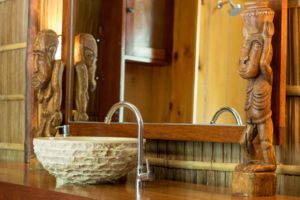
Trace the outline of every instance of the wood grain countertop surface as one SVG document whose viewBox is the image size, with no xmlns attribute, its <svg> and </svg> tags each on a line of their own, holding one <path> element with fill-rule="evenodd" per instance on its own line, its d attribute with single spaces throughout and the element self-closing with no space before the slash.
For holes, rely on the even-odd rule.
<svg viewBox="0 0 300 200">
<path fill-rule="evenodd" d="M 65 185 L 57 187 L 56 182 L 54 177 L 50 175 L 44 170 L 34 170 L 28 169 L 28 165 L 16 162 L 0 162 L 0 200 L 20 199 L 33 200 L 46 200 L 50 199 L 61 200 L 102 199 L 131 200 L 136 199 L 135 192 L 134 181 L 129 180 L 112 184 L 86 185 Z M 268 200 L 300 200 L 300 197 L 285 196 L 263 197 L 249 198 L 235 197 L 231 196 L 230 191 L 224 188 L 208 187 L 208 186 L 172 181 L 158 180 L 153 182 L 148 182 L 143 189 L 141 199 L 150 200 L 177 200 L 181 199 L 188 200 L 202 199 L 207 200 L 235 200 L 239 199 Z"/>
</svg>

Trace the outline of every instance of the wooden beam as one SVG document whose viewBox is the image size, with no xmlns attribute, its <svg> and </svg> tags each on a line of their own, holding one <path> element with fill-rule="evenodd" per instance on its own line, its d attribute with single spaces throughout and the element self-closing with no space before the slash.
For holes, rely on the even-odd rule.
<svg viewBox="0 0 300 200">
<path fill-rule="evenodd" d="M 27 43 L 13 43 L 15 44 L 10 44 L 2 46 L 0 46 L 0 52 L 9 51 L 13 50 L 22 49 L 27 47 Z M 1 4 L 1 0 L 0 0 L 0 2 Z"/>
<path fill-rule="evenodd" d="M 24 151 L 24 144 L 14 143 L 0 143 L 0 149 L 3 150 L 3 149 L 6 150 L 13 150 L 20 151 Z"/>
<path fill-rule="evenodd" d="M 71 101 L 71 97 L 73 97 L 73 90 L 72 85 L 73 79 L 72 74 L 73 76 L 73 59 L 72 55 L 74 54 L 74 30 L 75 32 L 74 26 L 75 28 L 74 21 L 74 1 L 72 0 L 63 0 L 63 9 L 62 30 L 62 43 L 62 60 L 65 65 L 65 71 L 63 76 L 63 80 L 65 80 L 65 82 L 63 82 L 63 94 L 65 94 L 65 98 L 62 103 L 62 108 L 65 108 L 64 113 L 64 122 L 62 123 L 67 123 L 71 120 L 71 116 L 70 116 L 73 105 L 73 101 Z"/>
<path fill-rule="evenodd" d="M 150 165 L 171 168 L 183 169 L 196 170 L 200 170 L 219 171 L 223 171 L 232 172 L 238 163 L 226 163 L 208 162 L 192 161 L 174 160 L 170 160 L 163 158 L 156 158 L 148 157 L 148 159 L 150 163 Z M 277 165 L 277 169 L 276 172 L 277 174 L 290 175 L 300 175 L 300 166 L 298 165 L 285 165 L 279 164 L 281 165 Z"/>
<path fill-rule="evenodd" d="M 0 95 L 0 101 L 21 101 L 25 99 L 25 96 L 21 94 L 11 94 L 9 95 Z"/>
<path fill-rule="evenodd" d="M 243 132 L 244 126 L 217 125 L 205 125 L 193 124 L 195 125 L 187 124 L 154 124 L 146 123 L 144 126 L 144 138 L 149 139 L 168 140 L 191 141 L 221 142 L 222 143 L 238 143 L 241 137 Z M 78 123 L 70 122 L 70 132 L 72 136 L 100 136 L 123 137 L 137 137 L 137 131 L 136 129 L 137 125 L 132 123 L 113 123 L 109 125 L 102 123 Z"/>
<path fill-rule="evenodd" d="M 286 91 L 286 95 L 289 96 L 300 96 L 300 86 L 297 86 L 287 85 Z"/>
<path fill-rule="evenodd" d="M 300 0 L 288 0 L 288 8 L 295 8 L 300 7 Z"/>
<path fill-rule="evenodd" d="M 227 171 L 232 172 L 238 163 L 223 163 L 209 162 L 191 161 L 173 160 L 169 160 L 162 158 L 151 158 L 149 157 L 148 159 L 150 163 L 150 165 L 157 166 L 165 167 L 170 168 L 184 169 L 195 170 L 201 170 L 220 171 Z"/>
<path fill-rule="evenodd" d="M 274 127 L 274 139 L 277 144 L 283 144 L 286 139 L 286 126 L 285 122 L 286 94 L 286 74 L 287 52 L 287 4 L 288 4 L 287 0 L 269 0 L 269 6 L 275 11 L 274 24 L 276 32 L 275 33 L 272 40 L 273 50 L 273 57 L 271 65 L 273 69 L 273 73 L 274 77 L 273 81 L 272 100 L 272 116 Z"/>
</svg>

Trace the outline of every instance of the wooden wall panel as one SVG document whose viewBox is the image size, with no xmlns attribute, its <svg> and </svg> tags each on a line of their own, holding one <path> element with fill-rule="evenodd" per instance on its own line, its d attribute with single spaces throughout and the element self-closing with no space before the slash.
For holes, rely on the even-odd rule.
<svg viewBox="0 0 300 200">
<path fill-rule="evenodd" d="M 15 160 L 24 161 L 24 148 L 18 148 L 24 146 L 25 134 L 25 71 L 26 49 L 27 29 L 28 7 L 28 0 L 13 0 L 0 3 L 0 23 L 1 27 L 0 34 L 0 47 L 12 47 L 10 48 L 2 48 L 0 55 L 0 106 L 1 110 L 0 115 L 0 144 L 0 160 Z"/>
<path fill-rule="evenodd" d="M 28 0 L 11 0 L 0 3 L 0 28 L 1 26 L 0 33 L 0 46 L 7 44 L 26 42 L 27 36 L 27 24 L 28 12 L 27 8 L 28 4 Z"/>
<path fill-rule="evenodd" d="M 16 50 L 10 51 L 0 52 L 0 73 L 1 77 L 0 82 L 0 95 L 7 94 L 20 94 L 24 95 L 25 93 L 25 69 L 24 65 L 26 57 L 26 53 L 25 49 L 19 49 L 21 50 Z"/>
<path fill-rule="evenodd" d="M 126 63 L 125 88 L 125 100 L 134 104 L 138 107 L 142 115 L 145 122 L 168 122 L 170 119 L 169 103 L 170 101 L 170 80 L 169 73 L 170 75 L 169 67 L 149 66 L 136 63 Z M 130 114 L 125 110 L 125 121 L 133 121 L 135 120 L 134 116 Z"/>
<path fill-rule="evenodd" d="M 24 137 L 25 123 L 24 118 L 25 114 L 24 105 L 24 101 L 0 101 L 1 110 L 0 115 L 1 120 L 0 121 L 0 141 L 3 143 L 16 143 L 23 144 L 24 142 Z"/>
</svg>

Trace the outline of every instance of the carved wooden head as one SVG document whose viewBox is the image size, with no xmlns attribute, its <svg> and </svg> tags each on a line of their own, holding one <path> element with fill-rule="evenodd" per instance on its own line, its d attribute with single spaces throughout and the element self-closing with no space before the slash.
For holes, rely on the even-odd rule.
<svg viewBox="0 0 300 200">
<path fill-rule="evenodd" d="M 97 44 L 95 39 L 92 35 L 84 33 L 80 33 L 82 34 L 78 34 L 75 38 L 75 53 L 74 57 L 75 61 L 75 65 L 80 62 L 85 65 L 86 65 L 88 72 L 88 80 L 89 84 L 88 85 L 89 91 L 93 92 L 96 88 L 95 72 L 96 72 L 97 67 L 96 63 L 97 59 Z"/>
<path fill-rule="evenodd" d="M 268 35 L 273 35 L 274 29 L 273 25 L 274 11 L 268 7 L 268 0 L 251 0 L 247 2 L 245 2 L 245 9 L 241 14 L 243 18 L 244 22 L 244 34 L 245 36 L 253 34 L 265 33 Z M 268 32 L 270 33 L 266 33 L 266 31 Z"/>
<path fill-rule="evenodd" d="M 97 44 L 95 39 L 91 34 L 81 33 L 75 36 L 75 55 L 74 60 L 75 58 L 75 64 L 82 61 L 83 62 L 88 66 L 95 65 L 95 64 L 97 60 Z"/>
<path fill-rule="evenodd" d="M 33 73 L 32 80 L 33 86 L 35 89 L 39 89 L 46 88 L 48 85 L 50 80 L 51 80 L 53 64 L 54 59 L 56 50 L 58 45 L 58 37 L 56 33 L 54 31 L 50 30 L 44 30 L 38 33 L 34 43 L 33 52 Z"/>
<path fill-rule="evenodd" d="M 268 0 L 251 0 L 245 3 L 245 9 L 241 14 L 244 21 L 244 26 L 243 30 L 244 38 L 244 44 L 241 50 L 241 53 L 239 67 L 239 73 L 241 77 L 247 79 L 251 79 L 256 78 L 262 71 L 265 77 L 271 82 L 272 78 L 272 74 L 270 70 L 264 70 L 260 71 L 261 67 L 265 67 L 266 64 L 262 65 L 261 64 L 266 62 L 268 66 L 270 62 L 272 57 L 271 37 L 274 33 L 274 24 L 273 26 L 274 11 L 268 7 Z M 264 51 L 264 49 L 271 49 L 268 51 Z"/>
</svg>

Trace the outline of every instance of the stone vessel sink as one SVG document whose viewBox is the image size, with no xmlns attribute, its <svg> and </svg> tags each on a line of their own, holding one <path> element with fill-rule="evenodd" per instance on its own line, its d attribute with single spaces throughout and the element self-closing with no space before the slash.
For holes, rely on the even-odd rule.
<svg viewBox="0 0 300 200">
<path fill-rule="evenodd" d="M 45 137 L 43 138 L 34 138 L 33 142 L 35 154 L 42 165 L 48 172 L 56 177 L 57 183 L 59 185 L 67 183 L 84 184 L 93 184 L 107 182 L 112 182 L 127 174 L 129 172 L 136 166 L 137 158 L 137 139 L 133 138 L 103 137 Z"/>
</svg>

